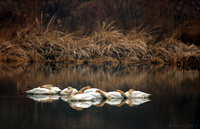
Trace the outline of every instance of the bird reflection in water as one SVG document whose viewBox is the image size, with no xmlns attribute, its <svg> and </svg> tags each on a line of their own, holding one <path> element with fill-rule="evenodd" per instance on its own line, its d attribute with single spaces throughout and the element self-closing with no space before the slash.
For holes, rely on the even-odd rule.
<svg viewBox="0 0 200 129">
<path fill-rule="evenodd" d="M 126 104 L 127 105 L 129 105 L 131 107 L 140 105 L 145 103 L 151 100 L 148 98 L 140 98 L 124 99 L 98 99 L 90 101 L 74 101 L 70 100 L 70 96 L 66 96 L 52 95 L 27 95 L 27 97 L 35 101 L 44 103 L 51 102 L 55 101 L 60 99 L 64 101 L 62 102 L 68 102 L 70 106 L 74 109 L 78 110 L 82 110 L 86 108 L 88 108 L 92 106 L 98 107 L 102 107 L 106 104 L 112 106 L 120 107 Z"/>
</svg>

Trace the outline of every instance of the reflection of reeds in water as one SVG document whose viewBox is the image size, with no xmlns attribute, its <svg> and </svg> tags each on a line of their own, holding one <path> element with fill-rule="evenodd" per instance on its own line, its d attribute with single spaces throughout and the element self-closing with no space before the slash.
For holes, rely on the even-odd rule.
<svg viewBox="0 0 200 129">
<path fill-rule="evenodd" d="M 96 87 L 106 91 L 113 91 L 111 90 L 121 89 L 125 91 L 131 88 L 143 91 L 152 94 L 161 94 L 162 90 L 169 89 L 173 89 L 177 92 L 194 93 L 199 92 L 199 86 L 198 88 L 199 78 L 199 71 L 193 70 L 187 70 L 189 71 L 178 69 L 178 68 L 162 66 L 158 67 L 136 67 L 116 66 L 110 67 L 82 65 L 77 66 L 73 65 L 66 66 L 57 64 L 49 66 L 42 66 L 38 64 L 33 66 L 24 66 L 16 68 L 1 67 L 1 78 L 6 78 L 8 75 L 16 84 L 18 89 L 25 91 L 36 87 L 41 85 L 50 83 L 57 86 L 62 89 L 63 89 L 70 85 L 78 89 L 82 88 L 83 86 L 90 85 L 93 87 Z M 195 85 L 191 86 L 188 84 L 191 82 Z"/>
</svg>

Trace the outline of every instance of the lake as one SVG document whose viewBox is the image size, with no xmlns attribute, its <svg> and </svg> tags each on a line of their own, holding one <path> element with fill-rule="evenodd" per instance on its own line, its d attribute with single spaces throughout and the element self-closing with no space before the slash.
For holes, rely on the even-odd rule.
<svg viewBox="0 0 200 129">
<path fill-rule="evenodd" d="M 200 127 L 200 71 L 194 70 L 185 70 L 177 67 L 161 66 L 130 66 L 122 65 L 111 66 L 107 64 L 103 66 L 97 66 L 89 64 L 85 65 L 70 65 L 53 63 L 51 64 L 36 64 L 32 65 L 28 64 L 11 64 L 7 65 L 1 63 L 0 67 L 0 129 L 45 129 L 49 128 L 54 129 L 64 128 L 73 129 L 86 129 L 90 128 L 105 129 L 119 129 L 123 128 L 146 129 L 154 129 L 158 128 L 167 129 L 175 129 L 184 128 L 191 129 Z M 152 95 L 149 99 L 117 100 L 110 101 L 106 100 L 95 102 L 69 102 L 64 96 L 28 96 L 24 93 L 25 91 L 39 86 L 44 84 L 52 84 L 62 89 L 71 86 L 78 89 L 88 85 L 99 88 L 106 91 L 112 91 L 118 89 L 125 91 L 129 90 L 130 88 L 152 94 Z"/>
</svg>

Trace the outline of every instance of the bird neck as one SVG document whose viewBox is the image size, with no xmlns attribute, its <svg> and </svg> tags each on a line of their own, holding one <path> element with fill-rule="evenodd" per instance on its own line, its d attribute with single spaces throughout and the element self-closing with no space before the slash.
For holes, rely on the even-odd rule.
<svg viewBox="0 0 200 129">
<path fill-rule="evenodd" d="M 86 89 L 91 89 L 91 87 L 87 86 L 82 88 L 78 91 L 84 92 Z"/>
<path fill-rule="evenodd" d="M 130 99 L 131 96 L 133 94 L 131 93 L 135 90 L 131 89 L 125 93 Z"/>
<path fill-rule="evenodd" d="M 108 97 L 103 91 L 99 90 L 96 91 L 101 94 L 103 98 L 109 99 L 108 98 Z"/>
<path fill-rule="evenodd" d="M 51 84 L 48 84 L 40 86 L 40 88 L 47 88 L 45 89 L 50 88 L 54 86 Z"/>
<path fill-rule="evenodd" d="M 119 90 L 116 91 L 122 94 L 121 95 L 125 98 L 129 98 L 128 95 L 126 95 L 123 91 Z"/>
</svg>

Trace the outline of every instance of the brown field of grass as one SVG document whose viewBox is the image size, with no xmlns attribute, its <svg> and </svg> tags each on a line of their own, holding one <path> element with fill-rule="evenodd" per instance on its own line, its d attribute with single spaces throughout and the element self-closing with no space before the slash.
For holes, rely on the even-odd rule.
<svg viewBox="0 0 200 129">
<path fill-rule="evenodd" d="M 104 22 L 99 27 L 99 28 L 92 33 L 87 36 L 78 36 L 72 33 L 65 32 L 59 31 L 53 28 L 53 24 L 54 16 L 50 21 L 47 27 L 43 27 L 41 22 L 37 18 L 33 24 L 28 26 L 20 30 L 14 38 L 10 40 L 4 40 L 0 41 L 0 61 L 3 62 L 56 62 L 79 63 L 94 63 L 101 64 L 108 63 L 117 64 L 121 63 L 138 64 L 149 64 L 153 63 L 160 64 L 167 64 L 177 66 L 188 66 L 192 68 L 199 68 L 200 63 L 200 50 L 197 46 L 193 45 L 187 45 L 173 36 L 165 39 L 155 43 L 155 37 L 150 34 L 151 30 L 145 29 L 136 28 L 131 31 L 127 34 L 123 34 L 120 30 L 113 26 L 113 22 L 109 24 Z"/>
</svg>

